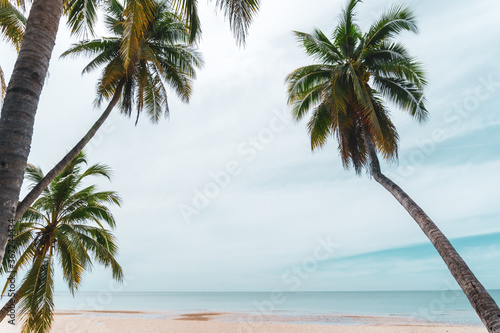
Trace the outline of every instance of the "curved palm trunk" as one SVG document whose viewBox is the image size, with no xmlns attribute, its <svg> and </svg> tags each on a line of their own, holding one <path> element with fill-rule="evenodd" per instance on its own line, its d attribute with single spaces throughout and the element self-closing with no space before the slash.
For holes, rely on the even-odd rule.
<svg viewBox="0 0 500 333">
<path fill-rule="evenodd" d="M 371 136 L 365 127 L 364 136 L 369 155 L 372 175 L 374 179 L 390 192 L 415 220 L 422 230 L 432 243 L 446 264 L 484 324 L 490 333 L 500 333 L 500 309 L 492 297 L 478 280 L 468 266 L 455 249 L 446 237 L 435 224 L 417 204 L 395 183 L 381 173 L 380 165 Z"/>
<path fill-rule="evenodd" d="M 82 139 L 64 156 L 62 160 L 55 165 L 44 177 L 25 197 L 18 205 L 15 216 L 15 221 L 19 220 L 22 216 L 49 185 L 83 149 L 94 136 L 110 114 L 112 110 L 116 105 L 120 98 L 122 88 L 124 84 L 125 80 L 121 80 L 117 87 L 114 95 L 104 112 Z"/>
<path fill-rule="evenodd" d="M 3 259 L 8 238 L 8 227 L 13 221 L 30 149 L 36 112 L 40 96 L 46 76 L 57 33 L 59 23 L 63 8 L 63 0 L 35 0 L 31 8 L 21 48 L 7 90 L 0 118 L 0 260 Z"/>
</svg>

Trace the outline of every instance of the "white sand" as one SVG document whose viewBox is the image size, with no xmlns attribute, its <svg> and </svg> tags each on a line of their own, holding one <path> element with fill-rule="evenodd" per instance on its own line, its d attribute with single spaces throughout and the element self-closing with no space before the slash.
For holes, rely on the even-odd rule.
<svg viewBox="0 0 500 333">
<path fill-rule="evenodd" d="M 57 333 L 144 333 L 152 332 L 157 333 L 167 332 L 172 333 L 284 333 L 397 333 L 487 333 L 487 329 L 480 327 L 428 325 L 424 324 L 388 325 L 372 325 L 354 326 L 332 325 L 303 324 L 269 323 L 245 323 L 224 321 L 216 318 L 217 314 L 200 315 L 196 314 L 178 315 L 144 314 L 112 312 L 108 313 L 86 312 L 82 313 L 68 312 L 60 312 L 56 314 L 52 332 Z M 0 325 L 0 332 L 11 333 L 21 331 L 4 321 Z"/>
</svg>

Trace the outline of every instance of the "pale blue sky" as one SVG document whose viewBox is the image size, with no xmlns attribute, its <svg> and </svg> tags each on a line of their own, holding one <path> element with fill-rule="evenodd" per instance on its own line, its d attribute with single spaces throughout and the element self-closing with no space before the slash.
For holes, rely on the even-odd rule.
<svg viewBox="0 0 500 333">
<path fill-rule="evenodd" d="M 171 93 L 170 100 L 171 118 L 153 126 L 142 117 L 138 124 L 115 113 L 89 148 L 90 161 L 108 163 L 115 170 L 112 184 L 101 182 L 102 188 L 116 189 L 124 199 L 123 208 L 114 210 L 118 222 L 119 258 L 129 279 L 124 291 L 290 290 L 293 267 L 305 265 L 311 270 L 300 282 L 300 290 L 448 289 L 451 276 L 412 219 L 383 188 L 365 175 L 360 177 L 342 168 L 334 141 L 320 151 L 311 154 L 305 124 L 291 122 L 286 101 L 284 78 L 292 70 L 310 62 L 294 40 L 292 30 L 310 32 L 315 26 L 330 34 L 344 1 L 318 0 L 306 2 L 299 0 L 263 0 L 262 11 L 251 28 L 246 48 L 237 48 L 221 15 L 214 15 L 213 6 L 200 2 L 204 34 L 201 46 L 206 62 L 195 85 L 191 105 L 182 105 Z M 500 25 L 497 16 L 500 6 L 496 0 L 466 1 L 406 1 L 416 12 L 421 33 L 417 35 L 403 34 L 402 40 L 425 65 L 430 83 L 427 92 L 430 121 L 422 127 L 401 112 L 394 109 L 393 116 L 401 138 L 400 162 L 383 166 L 385 172 L 402 186 L 422 206 L 454 243 L 480 279 L 488 288 L 500 288 L 500 209 L 499 200 L 500 176 L 500 68 L 498 64 Z M 48 170 L 87 130 L 99 114 L 92 106 L 96 75 L 79 76 L 85 60 L 57 60 L 71 41 L 63 31 L 58 41 L 39 109 L 30 161 Z M 228 184 L 187 224 L 179 209 L 193 204 L 194 196 L 233 161 L 239 166 Z M 359 23 L 364 28 L 385 9 L 399 1 L 371 0 L 359 5 Z M 100 290 L 108 286 L 110 274 L 97 268 L 92 275 L 87 275 L 84 290 Z M 319 240 L 329 238 L 338 245 L 327 257 L 312 263 Z M 15 58 L 14 50 L 2 47 L 0 63 L 9 74 Z M 250 149 L 253 140 L 260 135 L 259 149 Z M 57 289 L 64 290 L 64 285 L 58 280 Z"/>
</svg>

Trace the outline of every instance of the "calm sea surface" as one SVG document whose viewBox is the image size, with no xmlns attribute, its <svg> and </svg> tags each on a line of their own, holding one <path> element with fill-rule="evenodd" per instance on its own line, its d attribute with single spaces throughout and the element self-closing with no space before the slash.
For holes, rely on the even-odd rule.
<svg viewBox="0 0 500 333">
<path fill-rule="evenodd" d="M 90 293 L 80 292 L 73 298 L 69 293 L 55 293 L 55 309 L 74 310 L 117 310 L 189 312 L 214 311 L 258 313 L 272 313 L 290 316 L 313 315 L 343 315 L 401 317 L 413 318 L 431 321 L 468 324 L 475 324 L 480 322 L 468 301 L 461 291 L 400 291 L 378 292 L 290 292 L 279 295 L 273 295 L 267 292 L 214 292 L 192 293 L 180 292 L 158 293 L 114 293 L 110 292 Z M 493 296 L 500 305 L 500 290 L 490 290 Z"/>
</svg>

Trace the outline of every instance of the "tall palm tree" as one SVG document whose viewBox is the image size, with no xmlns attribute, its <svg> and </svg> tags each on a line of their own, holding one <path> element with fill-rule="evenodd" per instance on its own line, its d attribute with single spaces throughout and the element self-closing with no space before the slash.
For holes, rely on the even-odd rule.
<svg viewBox="0 0 500 333">
<path fill-rule="evenodd" d="M 120 282 L 123 278 L 122 268 L 116 260 L 117 246 L 113 233 L 103 225 L 112 229 L 116 226 L 115 221 L 108 205 L 120 205 L 120 198 L 114 191 L 98 191 L 95 185 L 86 186 L 85 182 L 89 177 L 94 176 L 110 178 L 110 168 L 99 163 L 83 169 L 87 162 L 84 154 L 80 153 L 71 163 L 51 184 L 16 224 L 12 245 L 19 256 L 12 270 L 8 259 L 4 257 L 0 273 L 11 271 L 18 272 L 26 268 L 26 273 L 22 283 L 10 304 L 18 302 L 18 314 L 23 324 L 22 332 L 49 332 L 53 318 L 54 302 L 53 297 L 55 265 L 59 262 L 68 287 L 73 294 L 81 286 L 84 273 L 92 268 L 94 261 L 112 269 L 112 277 Z M 29 164 L 26 171 L 26 178 L 35 184 L 44 176 L 41 169 Z M 3 307 L 1 320 L 5 317 L 8 308 Z M 8 280 L 1 294 L 3 294 L 9 284 Z M 14 272 L 8 277 L 15 277 Z"/>
<path fill-rule="evenodd" d="M 143 19 L 131 20 L 134 16 L 127 14 L 138 10 L 122 6 L 117 0 L 110 0 L 105 22 L 113 37 L 85 40 L 73 45 L 69 50 L 63 53 L 62 57 L 83 55 L 94 56 L 93 60 L 84 68 L 83 73 L 87 73 L 100 67 L 105 66 L 98 83 L 96 104 L 100 106 L 105 99 L 110 101 L 103 113 L 86 134 L 64 157 L 26 196 L 18 205 L 15 219 L 18 220 L 48 185 L 85 146 L 97 132 L 118 103 L 122 112 L 130 117 L 134 105 L 137 111 L 136 123 L 142 111 L 146 113 L 150 120 L 155 123 L 169 112 L 166 86 L 171 86 L 183 102 L 188 102 L 192 91 L 192 81 L 196 76 L 195 68 L 203 66 L 201 55 L 192 47 L 188 45 L 189 34 L 184 25 L 174 14 L 170 13 L 165 3 L 158 3 L 151 9 L 153 17 L 146 26 L 142 28 Z M 143 33 L 138 38 L 133 32 L 143 28 Z"/>
<path fill-rule="evenodd" d="M 82 33 L 90 30 L 97 17 L 97 8 L 98 0 L 69 0 L 65 1 L 55 0 L 35 0 L 31 7 L 21 48 L 8 85 L 0 119 L 0 259 L 3 258 L 8 237 L 8 226 L 15 221 L 17 204 L 32 140 L 34 121 L 40 96 L 47 73 L 48 67 L 55 41 L 60 19 L 64 11 L 68 16 L 68 22 L 74 33 Z M 230 21 L 230 26 L 239 43 L 244 43 L 249 25 L 259 8 L 259 0 L 216 0 L 216 5 Z M 177 12 L 181 14 L 188 24 L 191 30 L 190 39 L 194 41 L 201 31 L 197 11 L 197 0 L 170 0 Z M 151 0 L 127 0 L 142 8 L 143 19 L 149 20 L 148 9 L 151 5 Z M 12 0 L 12 3 L 24 4 L 24 0 Z M 0 0 L 0 4 L 6 4 L 9 0 Z"/>
<path fill-rule="evenodd" d="M 14 45 L 18 53 L 21 44 L 26 22 L 26 19 L 20 10 L 11 4 L 9 3 L 0 3 L 0 35 L 8 42 Z M 6 82 L 3 70 L 0 66 L 0 104 L 2 104 L 5 96 L 6 90 Z"/>
<path fill-rule="evenodd" d="M 308 124 L 312 149 L 323 146 L 332 135 L 338 140 L 340 155 L 345 168 L 353 167 L 358 174 L 367 166 L 374 179 L 387 189 L 411 215 L 438 251 L 481 319 L 490 332 L 500 332 L 500 310 L 493 299 L 481 284 L 448 240 L 434 223 L 416 203 L 397 185 L 381 173 L 377 152 L 389 161 L 398 157 L 398 135 L 383 99 L 389 99 L 419 122 L 425 121 L 428 113 L 424 105 L 423 90 L 426 83 L 420 64 L 410 56 L 404 46 L 393 39 L 402 31 L 417 32 L 414 13 L 405 6 L 396 6 L 382 15 L 369 29 L 367 33 L 362 33 L 354 21 L 355 9 L 360 0 L 350 0 L 344 9 L 331 41 L 321 30 L 316 30 L 311 34 L 296 32 L 297 37 L 308 54 L 316 59 L 319 63 L 299 68 L 287 76 L 289 101 L 294 116 L 298 121 L 312 111 Z"/>
</svg>

